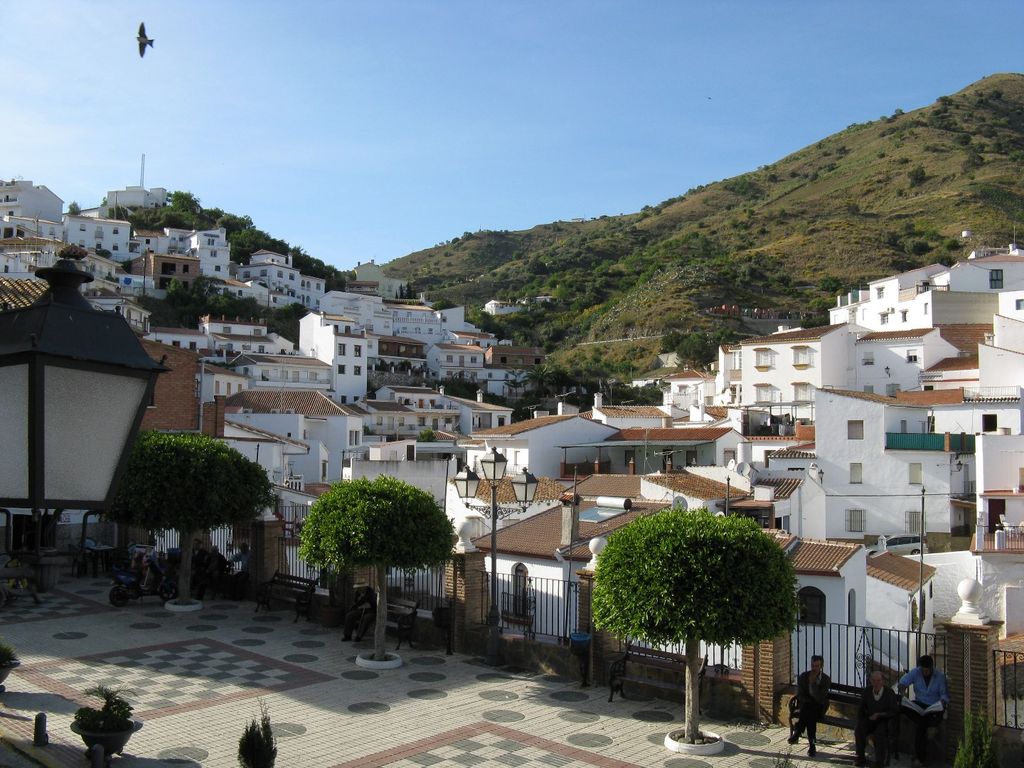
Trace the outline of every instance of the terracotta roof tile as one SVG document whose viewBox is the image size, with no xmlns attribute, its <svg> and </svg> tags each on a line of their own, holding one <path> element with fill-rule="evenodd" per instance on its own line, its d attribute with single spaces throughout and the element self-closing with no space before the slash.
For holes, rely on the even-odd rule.
<svg viewBox="0 0 1024 768">
<path fill-rule="evenodd" d="M 557 502 L 565 491 L 565 487 L 559 481 L 545 477 L 539 477 L 534 499 L 534 504 L 546 501 Z M 511 481 L 514 476 L 510 473 L 498 481 L 497 498 L 499 504 L 508 505 L 518 504 Z M 489 515 L 490 495 L 490 485 L 485 481 L 480 481 L 475 499 L 485 505 Z"/>
<path fill-rule="evenodd" d="M 558 422 L 576 417 L 572 414 L 566 414 L 533 418 L 507 425 L 473 432 L 474 437 L 503 436 L 511 436 L 542 428 Z"/>
<path fill-rule="evenodd" d="M 916 559 L 912 559 L 889 552 L 883 552 L 867 557 L 867 575 L 909 591 L 916 591 L 920 585 L 921 569 L 920 562 Z M 937 569 L 925 563 L 923 576 L 926 582 L 933 577 Z"/>
<path fill-rule="evenodd" d="M 890 331 L 879 331 L 867 333 L 859 337 L 856 341 L 881 341 L 905 339 L 919 339 L 936 330 L 935 328 L 921 328 L 917 329 L 910 329 Z"/>
<path fill-rule="evenodd" d="M 313 390 L 245 390 L 227 398 L 225 406 L 232 409 L 249 409 L 256 413 L 270 413 L 276 411 L 293 411 L 297 414 L 314 417 L 356 415 L 348 406 L 341 406 L 319 391 Z"/>
<path fill-rule="evenodd" d="M 41 280 L 15 279 L 0 277 L 0 311 L 23 308 L 29 306 L 42 296 L 48 288 L 48 284 Z"/>
<path fill-rule="evenodd" d="M 621 418 L 656 418 L 661 419 L 668 418 L 668 414 L 656 406 L 615 406 L 609 405 L 595 408 L 606 416 Z"/>
<path fill-rule="evenodd" d="M 802 477 L 783 477 L 781 478 L 762 478 L 757 481 L 757 485 L 770 486 L 774 487 L 774 492 L 775 500 L 782 500 L 789 499 L 796 491 L 803 482 Z"/>
<path fill-rule="evenodd" d="M 367 410 L 376 413 L 411 413 L 412 409 L 403 404 L 393 400 L 379 400 L 363 399 L 360 404 Z"/>
<path fill-rule="evenodd" d="M 744 346 L 755 344 L 788 343 L 799 341 L 807 341 L 818 340 L 829 333 L 847 327 L 846 323 L 813 328 L 799 329 L 763 336 L 749 338 L 741 340 L 740 344 Z"/>
<path fill-rule="evenodd" d="M 720 427 L 699 426 L 695 427 L 669 428 L 654 428 L 632 427 L 622 429 L 610 439 L 629 441 L 643 440 L 661 442 L 690 441 L 713 441 L 734 430 L 730 427 Z"/>
<path fill-rule="evenodd" d="M 582 496 L 591 497 L 607 496 L 609 497 L 636 498 L 640 497 L 641 475 L 609 474 L 594 474 L 584 479 L 577 484 L 577 493 Z"/>
<path fill-rule="evenodd" d="M 820 389 L 818 392 L 830 394 L 872 402 L 887 404 L 896 404 L 897 400 L 893 397 L 875 393 L 870 393 L 859 391 L 836 389 Z"/>
<path fill-rule="evenodd" d="M 800 539 L 790 553 L 791 561 L 797 573 L 808 575 L 838 576 L 843 565 L 860 549 L 862 545 L 846 542 L 817 540 L 813 539 Z"/>
<path fill-rule="evenodd" d="M 728 491 L 726 484 L 684 470 L 666 475 L 657 474 L 643 476 L 644 479 L 679 493 L 705 500 L 725 499 Z M 745 495 L 732 488 L 733 499 Z"/>
<path fill-rule="evenodd" d="M 770 458 L 778 458 L 811 459 L 816 458 L 816 448 L 814 443 L 806 443 L 772 451 L 768 454 Z"/>
<path fill-rule="evenodd" d="M 895 394 L 898 401 L 921 405 L 954 404 L 963 402 L 963 387 L 948 389 L 920 391 L 900 391 Z"/>
<path fill-rule="evenodd" d="M 935 326 L 939 329 L 941 337 L 959 350 L 973 354 L 977 353 L 977 345 L 984 342 L 985 335 L 993 332 L 993 326 L 990 322 L 986 324 L 952 324 Z"/>
<path fill-rule="evenodd" d="M 963 370 L 977 370 L 979 367 L 979 354 L 970 355 L 949 357 L 940 360 L 925 370 L 929 372 L 940 371 Z"/>
</svg>

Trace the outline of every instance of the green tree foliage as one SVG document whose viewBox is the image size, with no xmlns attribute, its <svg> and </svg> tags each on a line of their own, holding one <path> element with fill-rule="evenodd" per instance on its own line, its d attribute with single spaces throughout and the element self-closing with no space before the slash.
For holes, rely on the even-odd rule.
<svg viewBox="0 0 1024 768">
<path fill-rule="evenodd" d="M 796 582 L 793 567 L 779 546 L 751 519 L 737 516 L 717 517 L 704 510 L 671 510 L 640 518 L 612 534 L 598 559 L 593 596 L 594 624 L 623 637 L 635 638 L 657 646 L 685 642 L 687 664 L 685 739 L 693 743 L 699 736 L 698 675 L 700 664 L 699 641 L 721 644 L 750 643 L 772 638 L 793 628 L 797 613 Z"/>
<path fill-rule="evenodd" d="M 953 764 L 954 768 L 997 768 L 1000 764 L 997 748 L 992 739 L 992 731 L 985 715 L 976 715 L 969 711 L 964 715 L 964 735 L 958 747 Z"/>
<path fill-rule="evenodd" d="M 387 567 L 412 569 L 440 564 L 450 556 L 454 530 L 451 522 L 430 494 L 416 487 L 387 476 L 380 476 L 372 481 L 364 479 L 336 483 L 314 503 L 302 529 L 299 555 L 309 564 L 335 572 L 354 567 L 370 567 L 374 569 L 378 591 L 378 606 L 374 636 L 374 659 L 381 661 L 386 660 L 385 639 L 386 611 L 384 607 Z"/>
<path fill-rule="evenodd" d="M 238 759 L 241 768 L 273 768 L 275 764 L 278 750 L 276 740 L 273 734 L 268 711 L 265 703 L 261 700 L 260 705 L 261 716 L 258 722 L 254 717 L 246 727 L 239 742 Z"/>
<path fill-rule="evenodd" d="M 68 205 L 68 211 L 67 211 L 69 215 L 79 215 L 81 212 L 81 208 L 79 204 L 75 201 L 71 201 Z"/>
<path fill-rule="evenodd" d="M 131 452 L 126 470 L 113 504 L 106 514 L 110 519 L 150 530 L 173 529 L 178 530 L 182 557 L 178 575 L 179 602 L 188 602 L 190 593 L 191 541 L 202 532 L 223 525 L 242 524 L 256 519 L 263 509 L 275 503 L 271 485 L 263 468 L 222 442 L 200 434 L 184 433 L 173 434 L 151 431 L 140 434 Z"/>
</svg>

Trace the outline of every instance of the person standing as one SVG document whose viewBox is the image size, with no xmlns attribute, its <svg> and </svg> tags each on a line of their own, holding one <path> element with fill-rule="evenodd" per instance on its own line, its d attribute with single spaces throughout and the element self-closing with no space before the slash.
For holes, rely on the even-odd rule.
<svg viewBox="0 0 1024 768">
<path fill-rule="evenodd" d="M 806 730 L 809 745 L 807 754 L 813 757 L 816 753 L 816 723 L 828 709 L 830 682 L 829 676 L 823 672 L 824 658 L 815 654 L 811 658 L 811 669 L 803 672 L 798 676 L 797 691 L 797 701 L 799 705 L 799 718 L 788 741 L 789 744 L 796 744 L 802 733 Z"/>
<path fill-rule="evenodd" d="M 906 674 L 899 680 L 900 694 L 906 694 L 908 687 L 913 686 L 914 699 L 904 698 L 901 702 L 901 711 L 914 723 L 915 733 L 915 765 L 925 765 L 927 757 L 927 728 L 941 725 L 949 699 L 947 681 L 944 674 L 934 669 L 934 661 L 930 655 L 922 655 L 919 659 L 917 667 Z"/>
<path fill-rule="evenodd" d="M 865 754 L 868 737 L 874 734 L 875 766 L 884 766 L 887 759 L 891 719 L 897 716 L 899 711 L 899 702 L 897 696 L 891 687 L 885 685 L 881 671 L 874 671 L 870 677 L 870 683 L 862 692 L 855 731 L 856 766 L 866 765 Z"/>
</svg>

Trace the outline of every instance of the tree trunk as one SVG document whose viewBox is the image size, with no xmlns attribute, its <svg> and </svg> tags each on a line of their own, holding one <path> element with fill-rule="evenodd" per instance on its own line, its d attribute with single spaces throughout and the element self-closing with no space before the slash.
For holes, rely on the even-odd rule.
<svg viewBox="0 0 1024 768">
<path fill-rule="evenodd" d="M 699 676 L 702 660 L 699 655 L 699 638 L 687 637 L 685 644 L 686 666 L 685 715 L 685 742 L 690 743 L 695 743 L 699 735 Z"/>
<path fill-rule="evenodd" d="M 375 574 L 377 585 L 377 601 L 376 618 L 374 630 L 374 661 L 386 661 L 386 646 L 387 597 L 387 565 L 378 563 L 375 567 Z"/>
<path fill-rule="evenodd" d="M 191 600 L 191 580 L 192 542 L 200 536 L 200 531 L 185 531 L 179 530 L 179 561 L 177 578 L 178 594 L 174 602 L 181 605 L 189 604 Z"/>
</svg>

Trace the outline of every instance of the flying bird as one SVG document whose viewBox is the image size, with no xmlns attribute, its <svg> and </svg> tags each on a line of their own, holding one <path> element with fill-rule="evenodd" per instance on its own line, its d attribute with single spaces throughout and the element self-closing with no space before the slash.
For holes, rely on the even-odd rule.
<svg viewBox="0 0 1024 768">
<path fill-rule="evenodd" d="M 144 57 L 146 46 L 153 47 L 154 39 L 147 37 L 144 23 L 140 23 L 137 39 L 138 41 L 140 58 Z"/>
</svg>

